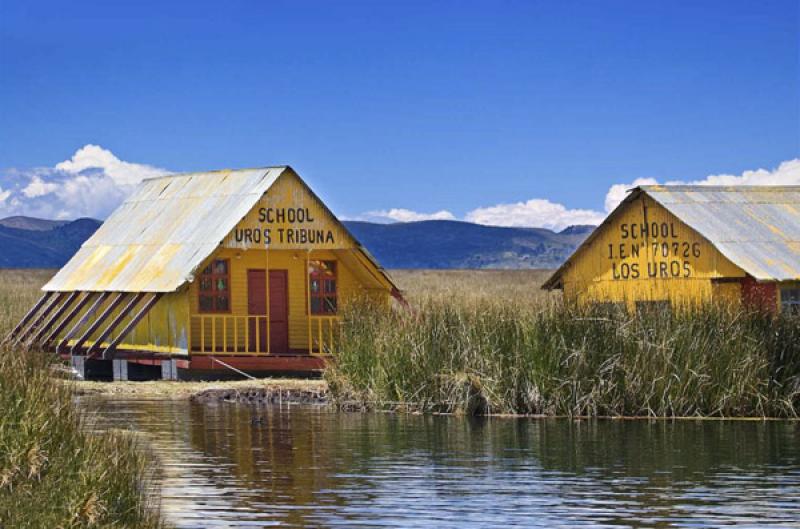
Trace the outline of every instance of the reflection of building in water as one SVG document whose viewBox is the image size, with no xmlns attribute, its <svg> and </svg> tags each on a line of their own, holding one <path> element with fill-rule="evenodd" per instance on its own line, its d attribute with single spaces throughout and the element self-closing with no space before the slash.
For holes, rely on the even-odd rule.
<svg viewBox="0 0 800 529">
<path fill-rule="evenodd" d="M 543 286 L 547 289 L 563 289 L 565 298 L 580 304 L 624 305 L 629 310 L 651 306 L 696 304 L 712 301 L 746 304 L 771 310 L 800 308 L 800 186 L 789 187 L 641 186 L 633 189 L 624 200 Z"/>
<path fill-rule="evenodd" d="M 74 257 L 43 287 L 45 295 L 13 333 L 15 341 L 40 346 L 72 357 L 75 367 L 109 371 L 117 378 L 141 376 L 147 365 L 174 379 L 178 368 L 192 371 L 223 370 L 229 366 L 250 371 L 306 371 L 322 369 L 326 357 L 335 349 L 341 303 L 358 296 L 386 303 L 401 296 L 389 276 L 290 167 L 271 168 L 184 174 L 145 180 L 83 245 Z"/>
</svg>

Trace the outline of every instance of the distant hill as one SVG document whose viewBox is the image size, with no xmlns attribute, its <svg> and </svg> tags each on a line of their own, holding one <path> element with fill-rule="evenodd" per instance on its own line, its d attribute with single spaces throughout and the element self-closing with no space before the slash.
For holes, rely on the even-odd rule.
<svg viewBox="0 0 800 529">
<path fill-rule="evenodd" d="M 487 226 L 464 222 L 437 220 L 405 223 L 384 224 L 350 221 L 344 223 L 357 239 L 387 268 L 554 268 L 561 264 L 592 231 L 594 226 L 573 226 L 559 232 L 538 228 L 522 228 Z"/>
<path fill-rule="evenodd" d="M 560 232 L 537 228 L 516 228 L 487 226 L 455 221 L 428 221 L 391 224 L 345 221 L 347 227 L 386 268 L 554 268 L 561 264 L 593 230 L 593 226 L 572 226 Z M 0 219 L 0 268 L 56 268 L 65 264 L 81 245 L 101 224 L 99 220 L 85 218 L 72 221 L 56 221 L 19 216 Z"/>
<path fill-rule="evenodd" d="M 9 217 L 0 221 L 0 268 L 57 268 L 65 264 L 87 238 L 92 235 L 101 224 L 98 220 L 85 218 L 66 222 L 45 220 L 27 217 Z"/>
</svg>

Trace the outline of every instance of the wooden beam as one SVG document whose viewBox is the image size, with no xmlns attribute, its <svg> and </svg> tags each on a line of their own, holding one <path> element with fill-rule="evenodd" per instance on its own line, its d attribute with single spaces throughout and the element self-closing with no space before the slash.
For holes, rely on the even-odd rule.
<svg viewBox="0 0 800 529">
<path fill-rule="evenodd" d="M 135 327 L 138 323 L 149 311 L 161 297 L 164 293 L 158 292 L 159 293 L 154 293 L 150 299 L 146 301 L 139 311 L 112 341 L 102 354 L 102 359 L 112 358 L 116 356 L 115 352 L 116 348 Z"/>
<path fill-rule="evenodd" d="M 62 320 L 58 323 L 41 343 L 41 348 L 46 349 L 52 341 L 56 339 L 61 332 L 65 329 L 70 322 L 86 305 L 95 294 L 92 292 L 87 292 L 81 299 Z"/>
<path fill-rule="evenodd" d="M 111 294 L 108 292 L 101 292 L 92 305 L 84 314 L 82 318 L 72 327 L 58 344 L 55 349 L 56 354 L 59 354 L 67 345 L 69 340 L 73 338 L 77 333 L 88 321 L 91 316 Z"/>
<path fill-rule="evenodd" d="M 86 330 L 71 348 L 71 355 L 80 354 L 82 348 L 84 344 L 102 325 L 111 314 L 121 303 L 128 294 L 124 292 L 119 292 L 108 304 L 103 311 L 94 322 L 91 323 Z"/>
<path fill-rule="evenodd" d="M 66 293 L 61 292 L 56 295 L 52 296 L 50 301 L 46 305 L 43 310 L 34 317 L 26 329 L 20 332 L 12 342 L 15 345 L 20 345 L 24 344 L 26 339 L 29 334 L 37 329 L 41 323 L 61 301 L 65 297 Z"/>
<path fill-rule="evenodd" d="M 79 296 L 80 292 L 74 291 L 69 293 L 64 301 L 52 314 L 47 320 L 46 322 L 39 326 L 39 327 L 29 339 L 26 345 L 29 347 L 37 344 L 41 338 L 50 328 L 64 313 L 78 296 Z"/>
<path fill-rule="evenodd" d="M 110 322 L 106 328 L 102 331 L 98 337 L 87 351 L 87 358 L 91 357 L 95 354 L 100 351 L 101 344 L 109 338 L 115 329 L 146 294 L 143 292 L 138 292 L 130 298 L 128 302 Z"/>
<path fill-rule="evenodd" d="M 14 338 L 28 323 L 54 293 L 55 292 L 45 292 L 36 303 L 25 315 L 9 334 L 4 338 L 3 343 L 4 344 L 10 343 Z"/>
</svg>

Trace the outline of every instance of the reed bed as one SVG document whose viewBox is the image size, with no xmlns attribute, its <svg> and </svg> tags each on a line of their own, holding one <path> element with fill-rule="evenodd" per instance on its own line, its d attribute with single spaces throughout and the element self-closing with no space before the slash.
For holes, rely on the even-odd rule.
<svg viewBox="0 0 800 529">
<path fill-rule="evenodd" d="M 554 298 L 525 296 L 525 291 L 537 285 L 521 283 L 515 294 L 501 297 L 482 289 L 410 288 L 411 310 L 392 310 L 362 301 L 345 306 L 341 342 L 335 364 L 325 373 L 333 394 L 340 403 L 365 407 L 466 414 L 530 414 L 554 416 L 739 417 L 796 417 L 800 408 L 800 319 L 794 316 L 772 315 L 719 306 L 703 306 L 690 311 L 654 311 L 631 315 L 626 312 L 569 308 Z"/>
<path fill-rule="evenodd" d="M 73 388 L 57 378 L 57 359 L 41 353 L 2 349 L 0 353 L 0 528 L 98 528 L 123 527 L 144 529 L 161 527 L 156 501 L 150 490 L 152 471 L 146 451 L 129 433 L 91 433 L 86 422 L 89 418 L 75 406 Z M 46 271 L 0 271 L 0 332 L 4 336 L 36 299 L 39 287 L 51 274 Z"/>
</svg>

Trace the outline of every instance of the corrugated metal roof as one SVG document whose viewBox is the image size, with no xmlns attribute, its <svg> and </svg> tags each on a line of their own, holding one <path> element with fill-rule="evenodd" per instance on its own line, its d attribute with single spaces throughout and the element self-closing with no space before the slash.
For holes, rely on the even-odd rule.
<svg viewBox="0 0 800 529">
<path fill-rule="evenodd" d="M 727 258 L 757 280 L 800 280 L 800 186 L 642 186 L 638 188 L 664 207 L 708 240 Z"/>
<path fill-rule="evenodd" d="M 145 180 L 83 245 L 67 264 L 42 288 L 47 291 L 75 291 L 171 292 L 192 279 L 195 271 L 287 168 L 283 167 L 218 171 L 176 175 Z"/>
<path fill-rule="evenodd" d="M 727 258 L 757 280 L 766 281 L 800 280 L 800 186 L 695 186 L 689 185 L 667 186 L 653 185 L 634 188 L 626 198 L 582 244 L 564 264 L 544 283 L 543 288 L 559 288 L 562 273 L 580 251 L 590 243 L 607 223 L 631 201 L 643 193 L 649 196 L 709 241 Z"/>
</svg>

